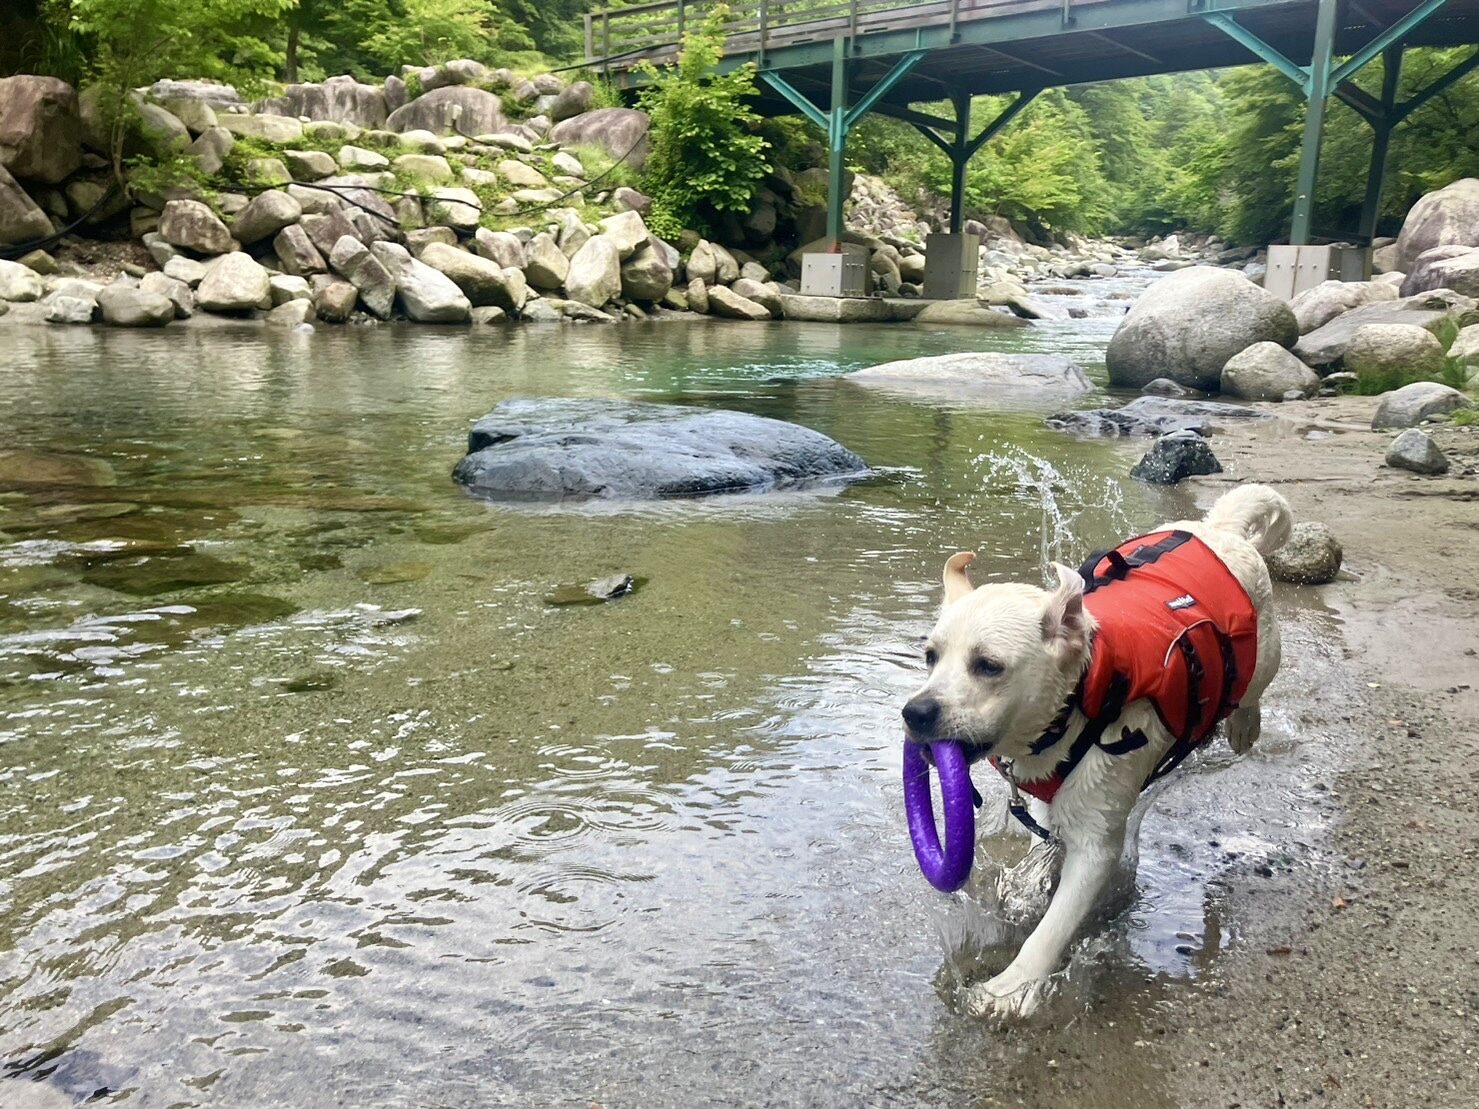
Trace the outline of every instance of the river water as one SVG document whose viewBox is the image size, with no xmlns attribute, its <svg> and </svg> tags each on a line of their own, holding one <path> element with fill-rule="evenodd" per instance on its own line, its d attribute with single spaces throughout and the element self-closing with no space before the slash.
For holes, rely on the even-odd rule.
<svg viewBox="0 0 1479 1109">
<path fill-rule="evenodd" d="M 1068 352 L 1096 375 L 1121 302 L 1097 301 L 1091 318 L 1007 333 L 862 326 L 667 324 L 472 330 L 323 328 L 309 337 L 245 327 L 143 334 L 94 329 L 6 329 L 0 502 L 0 1105 L 27 1082 L 67 1099 L 138 1105 L 378 1105 L 1027 1104 L 1049 1053 L 1094 1061 L 1084 1105 L 1175 1105 L 1170 1080 L 1134 1058 L 1179 991 L 1198 988 L 1238 929 L 1220 913 L 1219 872 L 1229 858 L 1318 852 L 1318 830 L 1289 813 L 1287 792 L 1300 788 L 1278 699 L 1257 752 L 1236 765 L 1218 745 L 1172 784 L 1146 822 L 1139 873 L 1127 908 L 1077 949 L 1043 1035 L 990 1031 L 954 1008 L 959 979 L 1004 966 L 1020 933 L 999 924 L 983 882 L 952 898 L 933 893 L 915 869 L 901 817 L 897 707 L 920 676 L 919 641 L 933 618 L 941 560 L 956 549 L 978 549 L 977 579 L 1039 579 L 1044 554 L 1066 559 L 1186 508 L 1181 496 L 1120 481 L 1126 463 L 1112 448 L 1048 432 L 1036 416 L 889 398 L 839 380 L 838 373 L 897 357 L 974 348 Z M 862 454 L 881 474 L 847 490 L 642 506 L 504 508 L 472 500 L 449 480 L 470 422 L 504 398 L 542 395 L 623 397 L 736 408 L 811 425 Z M 647 579 L 636 595 L 597 608 L 548 606 L 553 588 L 621 571 Z M 1011 855 L 1013 838 L 983 843 L 982 872 Z M 1321 613 L 1296 618 L 1291 638 L 1317 642 Z"/>
</svg>

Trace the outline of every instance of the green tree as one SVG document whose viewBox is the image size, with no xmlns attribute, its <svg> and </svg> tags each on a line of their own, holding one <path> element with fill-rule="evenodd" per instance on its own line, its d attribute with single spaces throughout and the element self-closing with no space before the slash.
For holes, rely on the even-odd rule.
<svg viewBox="0 0 1479 1109">
<path fill-rule="evenodd" d="M 756 96 L 753 66 L 746 66 L 721 75 L 717 71 L 729 9 L 721 4 L 714 7 L 697 30 L 686 35 L 675 66 L 661 70 L 647 66 L 650 83 L 641 94 L 641 106 L 651 115 L 650 150 L 644 169 L 643 184 L 655 201 L 650 222 L 659 234 L 672 236 L 684 228 L 705 229 L 715 213 L 747 211 L 758 185 L 771 170 L 766 155 L 769 144 L 759 132 L 762 121 L 749 102 Z"/>
</svg>

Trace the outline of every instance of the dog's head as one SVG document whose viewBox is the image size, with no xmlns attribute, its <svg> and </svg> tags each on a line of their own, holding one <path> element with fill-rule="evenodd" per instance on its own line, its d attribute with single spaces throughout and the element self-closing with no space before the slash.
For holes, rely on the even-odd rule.
<svg viewBox="0 0 1479 1109">
<path fill-rule="evenodd" d="M 944 569 L 944 607 L 926 643 L 927 680 L 902 709 L 908 738 L 923 743 L 948 740 L 960 743 L 973 761 L 990 754 L 1006 758 L 1020 758 L 1051 723 L 1087 666 L 1094 621 L 1083 605 L 1084 581 L 1073 569 L 1054 563 L 1060 583 L 1052 592 L 1024 584 L 988 584 L 974 589 L 965 570 L 976 555 L 964 553 L 951 556 Z"/>
</svg>

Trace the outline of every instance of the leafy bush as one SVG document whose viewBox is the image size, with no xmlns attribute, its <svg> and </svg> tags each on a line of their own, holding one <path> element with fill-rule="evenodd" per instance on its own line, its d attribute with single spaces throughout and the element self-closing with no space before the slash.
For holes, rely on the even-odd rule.
<svg viewBox="0 0 1479 1109">
<path fill-rule="evenodd" d="M 748 102 L 755 94 L 753 65 L 722 74 L 717 73 L 729 9 L 723 4 L 714 7 L 698 29 L 685 36 L 676 66 L 661 70 L 649 65 L 646 70 L 652 82 L 641 93 L 640 105 L 651 117 L 651 145 L 643 176 L 644 188 L 655 200 L 649 224 L 660 236 L 671 237 L 684 228 L 707 230 L 716 212 L 747 212 L 757 187 L 771 169 L 765 155 L 769 145 L 759 131 L 761 119 Z"/>
</svg>

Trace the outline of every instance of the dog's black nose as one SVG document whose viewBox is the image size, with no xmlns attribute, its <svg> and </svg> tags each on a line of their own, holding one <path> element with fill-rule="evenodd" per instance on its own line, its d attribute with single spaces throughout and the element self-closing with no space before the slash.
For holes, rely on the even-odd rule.
<svg viewBox="0 0 1479 1109">
<path fill-rule="evenodd" d="M 902 709 L 902 716 L 909 729 L 915 734 L 924 736 L 932 734 L 938 723 L 941 712 L 940 703 L 932 697 L 920 695 L 909 700 Z"/>
</svg>

